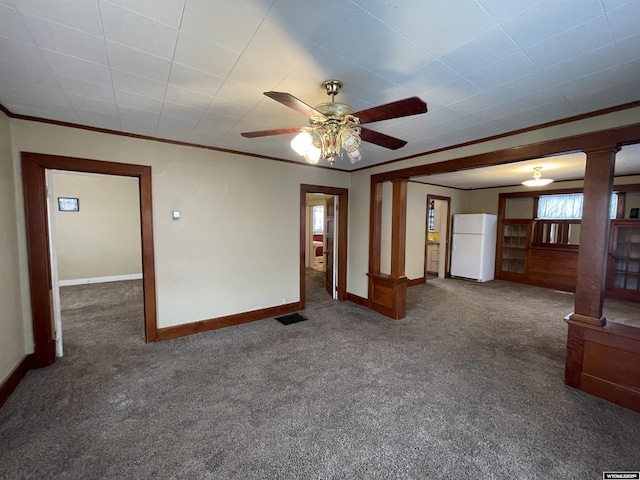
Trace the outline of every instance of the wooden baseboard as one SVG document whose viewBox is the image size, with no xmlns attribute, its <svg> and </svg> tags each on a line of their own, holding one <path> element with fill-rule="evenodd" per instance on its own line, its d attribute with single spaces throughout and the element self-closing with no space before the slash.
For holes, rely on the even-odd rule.
<svg viewBox="0 0 640 480">
<path fill-rule="evenodd" d="M 357 295 L 347 292 L 346 296 L 346 300 L 351 302 L 368 308 L 368 301 L 367 299 Z"/>
<path fill-rule="evenodd" d="M 282 305 L 236 314 L 179 325 L 161 328 L 158 329 L 158 341 L 171 339 L 231 326 L 295 312 L 300 310 L 300 302 L 295 302 Z"/>
<path fill-rule="evenodd" d="M 422 277 L 408 280 L 408 287 L 424 284 L 426 283 L 426 276 L 424 276 Z"/>
<path fill-rule="evenodd" d="M 31 360 L 33 355 L 29 354 L 23 358 L 23 359 L 14 369 L 4 382 L 0 383 L 0 407 L 2 407 L 9 397 L 17 387 L 28 371 L 31 367 Z"/>
</svg>

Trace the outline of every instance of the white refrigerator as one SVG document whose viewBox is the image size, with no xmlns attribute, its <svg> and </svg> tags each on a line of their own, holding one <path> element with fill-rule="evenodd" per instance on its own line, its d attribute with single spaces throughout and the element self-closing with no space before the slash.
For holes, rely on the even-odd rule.
<svg viewBox="0 0 640 480">
<path fill-rule="evenodd" d="M 453 236 L 451 256 L 451 276 L 475 280 L 479 282 L 494 280 L 496 241 L 497 219 L 496 215 L 486 214 L 458 214 L 453 217 Z"/>
</svg>

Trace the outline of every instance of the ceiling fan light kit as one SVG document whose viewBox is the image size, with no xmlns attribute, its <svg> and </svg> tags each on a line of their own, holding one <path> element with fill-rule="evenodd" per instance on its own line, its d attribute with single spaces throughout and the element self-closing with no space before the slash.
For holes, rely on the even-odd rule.
<svg viewBox="0 0 640 480">
<path fill-rule="evenodd" d="M 553 182 L 553 179 L 546 179 L 542 178 L 542 172 L 541 174 L 542 167 L 534 167 L 533 179 L 524 181 L 523 180 L 522 184 L 529 187 L 544 186 L 549 184 Z"/>
<path fill-rule="evenodd" d="M 330 79 L 321 84 L 332 101 L 311 107 L 289 93 L 269 91 L 263 94 L 309 117 L 309 126 L 241 133 L 242 137 L 251 138 L 298 132 L 291 142 L 291 148 L 311 164 L 316 164 L 323 158 L 332 166 L 337 157 L 343 158 L 344 152 L 351 163 L 356 163 L 362 159 L 361 141 L 364 141 L 395 150 L 405 145 L 405 141 L 361 127 L 360 124 L 423 113 L 427 111 L 426 103 L 416 97 L 413 97 L 357 112 L 349 105 L 334 100 L 343 84 L 340 80 Z"/>
</svg>

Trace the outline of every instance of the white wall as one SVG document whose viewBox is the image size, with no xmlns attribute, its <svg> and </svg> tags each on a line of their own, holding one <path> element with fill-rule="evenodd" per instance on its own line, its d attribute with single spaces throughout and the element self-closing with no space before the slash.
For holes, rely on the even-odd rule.
<svg viewBox="0 0 640 480">
<path fill-rule="evenodd" d="M 20 150 L 152 166 L 154 234 L 159 328 L 269 307 L 299 300 L 299 203 L 301 183 L 349 188 L 349 177 L 347 173 L 213 151 L 149 141 L 21 120 L 12 120 L 14 158 L 18 159 Z M 183 219 L 177 223 L 171 220 L 171 210 L 181 210 Z M 24 239 L 24 214 L 18 219 Z M 22 260 L 21 269 L 26 272 L 26 257 Z M 23 297 L 28 298 L 28 285 L 23 290 Z M 26 328 L 31 329 L 30 317 Z"/>
<path fill-rule="evenodd" d="M 25 343 L 22 314 L 20 273 L 18 258 L 19 253 L 18 240 L 18 226 L 16 216 L 16 193 L 13 162 L 12 161 L 10 120 L 0 111 L 0 206 L 0 247 L 0 303 L 0 384 L 6 379 L 28 352 Z"/>
<path fill-rule="evenodd" d="M 139 189 L 138 178 L 90 174 L 67 173 L 55 171 L 52 176 L 51 192 L 55 226 L 55 242 L 57 257 L 59 279 L 63 281 L 127 275 L 142 274 Z M 79 198 L 79 212 L 59 211 L 57 201 L 58 197 Z"/>
</svg>

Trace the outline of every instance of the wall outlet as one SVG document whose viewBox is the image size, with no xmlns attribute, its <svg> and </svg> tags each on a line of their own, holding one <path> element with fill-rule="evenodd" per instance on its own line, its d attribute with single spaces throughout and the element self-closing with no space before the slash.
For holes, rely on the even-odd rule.
<svg viewBox="0 0 640 480">
<path fill-rule="evenodd" d="M 286 296 L 282 298 L 282 303 L 283 305 L 287 303 L 287 298 Z"/>
</svg>

